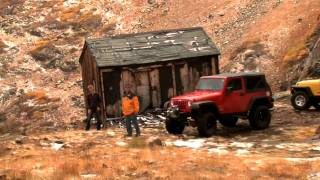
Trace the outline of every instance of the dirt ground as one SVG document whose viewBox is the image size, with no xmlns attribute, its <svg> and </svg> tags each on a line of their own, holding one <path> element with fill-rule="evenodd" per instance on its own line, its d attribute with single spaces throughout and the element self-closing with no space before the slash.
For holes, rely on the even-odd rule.
<svg viewBox="0 0 320 180">
<path fill-rule="evenodd" d="M 80 129 L 60 130 L 49 132 L 41 132 L 25 135 L 17 135 L 7 134 L 0 136 L 0 179 L 320 179 L 320 142 L 316 132 L 319 125 L 319 112 L 312 110 L 297 113 L 289 104 L 289 100 L 285 99 L 276 102 L 271 127 L 262 131 L 252 131 L 247 121 L 243 120 L 234 128 L 226 128 L 219 126 L 218 134 L 210 138 L 202 138 L 198 137 L 196 129 L 187 127 L 183 135 L 177 136 L 169 135 L 162 125 L 158 128 L 142 128 L 142 136 L 138 138 L 124 138 L 125 129 L 114 127 L 105 128 L 101 131 L 91 130 L 87 132 Z"/>
</svg>

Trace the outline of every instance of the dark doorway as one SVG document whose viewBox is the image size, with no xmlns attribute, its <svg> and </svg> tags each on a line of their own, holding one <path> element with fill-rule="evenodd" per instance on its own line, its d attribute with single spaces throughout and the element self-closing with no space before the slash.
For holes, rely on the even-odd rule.
<svg viewBox="0 0 320 180">
<path fill-rule="evenodd" d="M 104 98 L 106 107 L 110 105 L 112 106 L 116 104 L 116 103 L 120 98 L 121 97 L 120 92 L 121 71 L 114 71 L 110 72 L 103 72 L 103 78 L 104 94 Z"/>
<path fill-rule="evenodd" d="M 175 73 L 176 89 L 176 95 L 180 95 L 183 94 L 184 91 L 181 77 L 181 70 L 184 66 L 184 64 L 178 64 L 180 65 L 175 65 Z"/>
<path fill-rule="evenodd" d="M 160 79 L 161 97 L 161 105 L 162 107 L 164 103 L 168 101 L 170 97 L 169 96 L 169 89 L 172 88 L 173 88 L 172 70 L 173 69 L 169 66 L 164 66 L 159 69 Z"/>
</svg>

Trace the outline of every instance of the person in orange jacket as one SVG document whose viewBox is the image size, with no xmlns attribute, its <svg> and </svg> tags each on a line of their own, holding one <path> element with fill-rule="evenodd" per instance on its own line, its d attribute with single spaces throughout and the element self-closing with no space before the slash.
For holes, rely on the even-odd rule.
<svg viewBox="0 0 320 180">
<path fill-rule="evenodd" d="M 137 96 L 133 93 L 131 89 L 133 87 L 129 84 L 126 84 L 124 87 L 124 95 L 122 98 L 122 112 L 125 118 L 127 131 L 127 136 L 132 136 L 132 123 L 136 131 L 136 136 L 140 136 L 140 129 L 138 124 L 137 115 L 139 111 L 139 101 Z"/>
</svg>

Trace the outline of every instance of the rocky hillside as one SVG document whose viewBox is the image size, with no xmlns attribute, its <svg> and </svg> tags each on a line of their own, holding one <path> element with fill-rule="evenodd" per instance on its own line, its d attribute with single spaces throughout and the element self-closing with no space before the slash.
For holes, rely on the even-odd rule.
<svg viewBox="0 0 320 180">
<path fill-rule="evenodd" d="M 128 33 L 171 28 L 177 28 L 195 26 L 202 26 L 217 44 L 222 51 L 221 63 L 223 71 L 249 71 L 253 70 L 265 72 L 274 90 L 285 89 L 292 83 L 299 79 L 319 75 L 320 23 L 320 0 L 303 0 L 210 0 L 206 1 L 180 0 L 171 1 L 167 0 L 63 0 L 50 1 L 36 0 L 2 0 L 0 6 L 0 122 L 9 119 L 16 119 L 27 127 L 41 122 L 45 128 L 49 124 L 59 126 L 59 122 L 76 122 L 83 118 L 83 104 L 80 69 L 78 61 L 85 38 L 107 36 L 123 33 Z"/>
</svg>

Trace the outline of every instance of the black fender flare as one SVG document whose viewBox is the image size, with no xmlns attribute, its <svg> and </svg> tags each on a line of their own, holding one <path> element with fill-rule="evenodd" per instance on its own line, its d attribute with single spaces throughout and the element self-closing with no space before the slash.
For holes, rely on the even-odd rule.
<svg viewBox="0 0 320 180">
<path fill-rule="evenodd" d="M 212 112 L 215 113 L 215 116 L 218 117 L 220 116 L 219 110 L 217 105 L 212 101 L 202 101 L 200 102 L 196 102 L 192 103 L 191 110 L 191 117 L 195 119 L 197 117 L 201 117 L 204 113 L 208 112 Z"/>
<path fill-rule="evenodd" d="M 272 102 L 270 102 L 269 97 L 265 96 L 256 96 L 258 97 L 253 97 L 250 101 L 250 102 L 247 108 L 247 112 L 251 111 L 253 107 L 259 104 L 263 104 L 267 106 L 269 108 L 273 108 L 273 106 L 274 106 Z"/>
<path fill-rule="evenodd" d="M 292 86 L 291 89 L 291 93 L 292 95 L 297 92 L 300 91 L 307 93 L 307 94 L 309 97 L 313 97 L 314 96 L 310 87 L 304 86 Z"/>
</svg>

